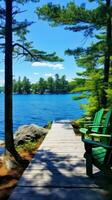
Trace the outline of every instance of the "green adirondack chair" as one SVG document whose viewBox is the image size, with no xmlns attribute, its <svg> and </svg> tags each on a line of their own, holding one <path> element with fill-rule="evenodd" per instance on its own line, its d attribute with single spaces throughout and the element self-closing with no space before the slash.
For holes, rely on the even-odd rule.
<svg viewBox="0 0 112 200">
<path fill-rule="evenodd" d="M 104 137 L 109 139 L 109 145 L 106 145 L 106 144 L 102 142 L 98 142 L 91 140 L 87 139 L 83 139 L 84 145 L 85 143 L 85 148 L 86 152 L 85 152 L 84 156 L 86 159 L 86 173 L 88 176 L 92 176 L 93 174 L 93 165 L 94 165 L 102 171 L 107 175 L 112 175 L 112 135 L 101 135 L 100 133 L 100 138 L 104 138 Z"/>
<path fill-rule="evenodd" d="M 100 129 L 98 130 L 100 130 L 98 135 L 98 132 L 97 134 L 93 133 L 89 135 L 93 138 L 94 138 L 94 137 L 98 139 L 98 137 L 100 141 L 105 142 L 106 141 L 106 137 L 102 137 L 101 139 L 100 135 L 102 134 L 103 135 L 108 134 L 108 132 L 110 132 L 112 128 L 112 109 L 111 109 L 106 113 L 103 125 L 99 126 Z"/>
<path fill-rule="evenodd" d="M 84 127 L 90 126 L 91 124 L 91 126 L 96 124 L 97 119 L 99 112 L 98 110 L 95 114 L 95 115 L 92 121 L 86 121 L 84 125 Z"/>
<path fill-rule="evenodd" d="M 97 133 L 99 131 L 99 127 L 101 123 L 102 118 L 104 113 L 104 109 L 103 108 L 101 109 L 96 113 L 94 118 L 93 123 L 92 125 L 88 124 L 87 123 L 87 128 L 80 128 L 79 131 L 83 134 L 81 135 L 85 134 L 93 132 L 93 133 Z"/>
<path fill-rule="evenodd" d="M 111 109 L 106 113 L 105 118 L 102 125 L 97 126 L 99 129 L 100 130 L 96 133 L 88 132 L 90 133 L 82 133 L 82 141 L 84 138 L 88 138 L 88 137 L 93 140 L 94 140 L 95 137 L 95 140 L 102 142 L 105 142 L 103 143 L 108 144 L 108 136 L 107 138 L 105 137 L 100 137 L 100 135 L 105 135 L 109 133 L 112 128 L 112 122 L 111 124 L 112 120 L 112 109 Z"/>
</svg>

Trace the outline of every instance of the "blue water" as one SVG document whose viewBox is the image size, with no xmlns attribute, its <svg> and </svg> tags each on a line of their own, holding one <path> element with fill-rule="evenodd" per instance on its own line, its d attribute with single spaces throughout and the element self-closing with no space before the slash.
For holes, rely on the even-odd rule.
<svg viewBox="0 0 112 200">
<path fill-rule="evenodd" d="M 80 118 L 82 114 L 85 112 L 80 109 L 80 104 L 84 103 L 87 101 L 85 99 L 76 101 L 72 100 L 73 95 L 75 94 L 47 95 L 40 95 L 36 94 L 38 95 L 13 95 L 13 126 L 14 132 L 20 125 L 31 124 L 37 124 L 42 126 L 46 125 L 49 121 L 55 120 L 68 119 L 75 119 Z M 4 95 L 0 93 L 0 139 L 4 139 Z"/>
</svg>

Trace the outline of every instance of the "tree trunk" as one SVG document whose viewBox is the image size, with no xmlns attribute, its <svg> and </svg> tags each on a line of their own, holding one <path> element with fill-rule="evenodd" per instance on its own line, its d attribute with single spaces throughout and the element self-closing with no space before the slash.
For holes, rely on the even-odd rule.
<svg viewBox="0 0 112 200">
<path fill-rule="evenodd" d="M 107 103 L 107 100 L 106 91 L 104 90 L 108 89 L 109 73 L 110 65 L 111 65 L 110 61 L 111 51 L 111 41 L 112 39 L 111 34 L 112 36 L 111 26 L 112 22 L 111 24 L 111 13 L 110 9 L 111 5 L 111 0 L 106 0 L 107 11 L 108 15 L 107 24 L 106 39 L 107 46 L 105 56 L 104 71 L 103 85 L 102 94 L 102 107 L 106 107 Z"/>
<path fill-rule="evenodd" d="M 12 111 L 12 1 L 10 0 L 6 0 L 6 17 L 5 34 L 5 138 L 6 148 L 10 151 L 11 148 L 12 150 L 14 145 L 13 136 L 13 132 Z"/>
<path fill-rule="evenodd" d="M 12 0 L 7 0 L 5 1 L 6 7 L 6 16 L 5 33 L 5 145 L 6 151 L 8 151 L 15 159 L 18 163 L 22 163 L 23 165 L 23 161 L 16 151 L 14 146 L 13 131 L 13 119 L 12 102 L 12 86 L 13 80 L 12 63 L 12 27 Z"/>
</svg>

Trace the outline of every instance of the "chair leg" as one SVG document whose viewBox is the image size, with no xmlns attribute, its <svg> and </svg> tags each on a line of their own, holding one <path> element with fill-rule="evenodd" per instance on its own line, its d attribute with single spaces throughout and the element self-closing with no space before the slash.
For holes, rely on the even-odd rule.
<svg viewBox="0 0 112 200">
<path fill-rule="evenodd" d="M 86 157 L 85 155 L 86 159 L 86 173 L 88 176 L 92 176 L 93 172 L 92 159 L 92 145 L 87 143 L 85 143 L 85 147 L 86 153 L 85 152 Z"/>
<path fill-rule="evenodd" d="M 87 176 L 90 176 L 90 178 L 93 174 L 93 169 L 92 162 L 92 158 L 90 154 L 87 155 L 86 153 L 86 172 Z"/>
</svg>

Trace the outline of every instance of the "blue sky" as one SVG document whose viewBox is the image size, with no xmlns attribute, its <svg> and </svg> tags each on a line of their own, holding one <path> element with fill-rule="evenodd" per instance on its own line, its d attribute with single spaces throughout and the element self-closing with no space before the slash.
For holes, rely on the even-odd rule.
<svg viewBox="0 0 112 200">
<path fill-rule="evenodd" d="M 77 67 L 73 57 L 64 55 L 64 50 L 69 48 L 73 49 L 79 46 L 81 46 L 86 47 L 91 41 L 92 43 L 92 39 L 88 39 L 85 44 L 85 40 L 82 33 L 74 33 L 70 31 L 66 31 L 63 26 L 53 28 L 49 26 L 48 22 L 43 21 L 38 19 L 37 15 L 34 12 L 37 6 L 40 6 L 48 2 L 59 3 L 61 2 L 62 5 L 67 5 L 65 4 L 71 1 L 67 0 L 41 0 L 40 3 L 28 3 L 24 6 L 25 7 L 21 6 L 22 10 L 28 10 L 23 14 L 19 15 L 18 18 L 20 20 L 26 18 L 31 21 L 32 21 L 36 22 L 29 28 L 30 31 L 27 37 L 29 41 L 33 41 L 34 45 L 34 47 L 40 50 L 43 50 L 49 53 L 56 52 L 57 52 L 58 57 L 59 56 L 65 59 L 63 63 L 56 63 L 56 65 L 55 65 L 51 63 L 50 64 L 45 62 L 42 64 L 41 62 L 38 67 L 36 64 L 29 62 L 24 61 L 23 59 L 19 60 L 18 59 L 14 60 L 13 65 L 13 73 L 15 78 L 18 79 L 19 76 L 23 77 L 26 76 L 30 79 L 31 82 L 35 82 L 39 80 L 40 77 L 46 78 L 50 75 L 53 75 L 52 76 L 57 73 L 61 75 L 65 74 L 68 80 L 70 80 L 76 77 L 76 73 L 77 71 L 82 70 Z M 0 85 L 3 85 L 4 81 L 4 64 L 2 61 L 0 64 Z M 93 3 L 86 3 L 89 1 L 79 0 L 74 0 L 74 2 L 78 5 L 85 2 L 88 8 L 93 8 L 90 6 L 95 6 L 95 4 Z"/>
</svg>

